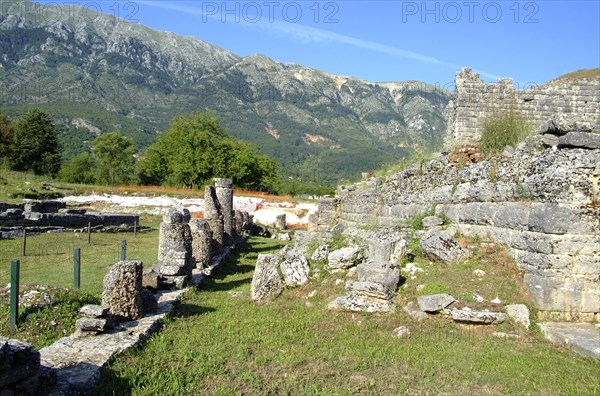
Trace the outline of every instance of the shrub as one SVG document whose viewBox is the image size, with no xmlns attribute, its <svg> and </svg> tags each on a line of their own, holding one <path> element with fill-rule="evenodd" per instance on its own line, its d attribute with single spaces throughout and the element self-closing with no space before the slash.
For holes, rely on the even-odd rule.
<svg viewBox="0 0 600 396">
<path fill-rule="evenodd" d="M 483 121 L 483 130 L 480 147 L 485 154 L 492 154 L 500 152 L 508 145 L 514 146 L 523 140 L 529 133 L 531 129 L 531 123 L 515 110 L 515 109 L 511 109 L 505 112 L 492 114 Z"/>
</svg>

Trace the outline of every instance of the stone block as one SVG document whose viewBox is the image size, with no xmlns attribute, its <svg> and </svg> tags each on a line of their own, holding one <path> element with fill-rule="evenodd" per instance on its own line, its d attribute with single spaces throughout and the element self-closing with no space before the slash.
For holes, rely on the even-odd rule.
<svg viewBox="0 0 600 396">
<path fill-rule="evenodd" d="M 505 320 L 505 316 L 503 313 L 486 311 L 475 311 L 468 308 L 464 308 L 462 309 L 453 309 L 451 312 L 451 316 L 454 321 L 473 324 L 502 324 Z"/>
<path fill-rule="evenodd" d="M 391 313 L 395 311 L 395 307 L 394 304 L 386 300 L 375 299 L 362 296 L 359 296 L 350 294 L 350 295 L 337 298 L 328 305 L 329 310 L 348 311 L 354 312 L 375 313 Z"/>
<path fill-rule="evenodd" d="M 597 134 L 589 132 L 585 132 L 571 131 L 562 136 L 558 140 L 558 148 L 575 148 L 596 149 L 600 149 L 600 134 Z"/>
<path fill-rule="evenodd" d="M 192 240 L 191 244 L 192 252 L 192 259 L 196 268 L 202 269 L 209 266 L 212 255 L 212 232 L 207 221 L 202 219 L 192 219 L 189 223 Z"/>
<path fill-rule="evenodd" d="M 395 297 L 395 292 L 394 292 L 382 284 L 370 281 L 359 281 L 357 282 L 346 282 L 345 289 L 351 294 L 358 296 L 377 298 L 378 299 L 391 301 Z"/>
<path fill-rule="evenodd" d="M 347 269 L 357 264 L 362 257 L 360 250 L 357 246 L 351 246 L 336 250 L 332 252 L 328 255 L 328 261 L 327 268 L 332 269 Z"/>
<path fill-rule="evenodd" d="M 280 256 L 275 254 L 259 254 L 257 260 L 256 265 L 251 284 L 251 300 L 258 302 L 267 300 L 280 294 L 283 290 L 283 283 L 278 270 L 279 266 Z"/>
<path fill-rule="evenodd" d="M 151 272 L 145 273 L 143 274 L 142 279 L 142 287 L 154 290 L 156 290 L 160 289 L 160 274 L 156 272 L 152 271 Z"/>
<path fill-rule="evenodd" d="M 302 285 L 308 282 L 309 268 L 308 260 L 295 249 L 288 245 L 289 246 L 284 247 L 280 253 L 281 257 L 280 266 L 281 271 L 285 284 L 289 286 L 297 286 Z"/>
<path fill-rule="evenodd" d="M 357 268 L 358 281 L 363 282 L 373 282 L 378 283 L 389 289 L 390 291 L 395 292 L 397 288 L 400 278 L 400 269 L 396 263 L 380 261 L 368 261 L 368 262 L 358 265 Z"/>
<path fill-rule="evenodd" d="M 111 313 L 119 319 L 129 320 L 133 320 L 141 318 L 143 314 L 142 307 L 141 293 L 142 287 L 142 269 L 143 265 L 141 261 L 120 261 L 112 266 L 105 277 L 103 282 L 102 305 L 108 307 Z"/>
<path fill-rule="evenodd" d="M 76 320 L 75 327 L 79 330 L 83 331 L 104 332 L 107 328 L 107 320 L 102 318 L 96 318 L 84 317 Z"/>
<path fill-rule="evenodd" d="M 417 298 L 417 302 L 421 311 L 431 313 L 439 312 L 440 311 L 456 301 L 451 295 L 447 294 L 435 294 L 433 295 L 421 296 Z"/>
<path fill-rule="evenodd" d="M 109 311 L 109 308 L 105 306 L 99 305 L 86 305 L 81 308 L 79 312 L 83 315 L 89 318 L 102 318 L 106 317 Z"/>
<path fill-rule="evenodd" d="M 424 254 L 425 254 L 441 261 L 446 264 L 450 264 L 465 260 L 468 256 L 468 250 L 461 245 L 456 239 L 447 234 L 435 229 L 430 229 L 420 237 L 420 246 Z"/>
</svg>

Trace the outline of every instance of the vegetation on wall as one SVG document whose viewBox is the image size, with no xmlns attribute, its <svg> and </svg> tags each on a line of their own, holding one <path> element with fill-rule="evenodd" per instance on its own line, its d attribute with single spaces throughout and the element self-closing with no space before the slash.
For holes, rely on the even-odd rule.
<svg viewBox="0 0 600 396">
<path fill-rule="evenodd" d="M 492 114 L 485 119 L 483 123 L 483 131 L 480 144 L 481 150 L 486 154 L 492 154 L 500 152 L 508 145 L 514 146 L 526 138 L 531 129 L 531 123 L 521 115 L 513 108 L 504 112 Z"/>
</svg>

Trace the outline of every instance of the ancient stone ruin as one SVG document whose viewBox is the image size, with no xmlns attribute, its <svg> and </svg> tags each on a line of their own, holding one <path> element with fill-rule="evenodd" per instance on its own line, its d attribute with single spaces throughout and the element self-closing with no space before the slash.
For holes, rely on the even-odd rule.
<svg viewBox="0 0 600 396">
<path fill-rule="evenodd" d="M 111 267 L 103 282 L 102 306 L 107 307 L 109 312 L 120 320 L 134 320 L 143 317 L 143 308 L 141 296 L 142 284 L 142 274 L 143 270 L 141 261 L 120 261 Z"/>
<path fill-rule="evenodd" d="M 559 80 L 540 85 L 533 84 L 520 90 L 515 89 L 512 79 L 508 78 L 499 79 L 497 83 L 487 84 L 470 68 L 465 68 L 456 73 L 454 98 L 449 103 L 446 111 L 448 127 L 446 137 L 446 144 L 449 148 L 453 144 L 477 143 L 481 137 L 483 121 L 489 115 L 509 110 L 515 110 L 533 123 L 534 130 L 541 128 L 550 120 L 560 115 L 567 115 L 573 121 L 569 129 L 575 131 L 590 131 L 600 129 L 600 76 L 590 80 L 564 81 Z"/>
<path fill-rule="evenodd" d="M 309 220 L 309 232 L 328 233 L 337 226 L 349 234 L 366 227 L 386 229 L 408 222 L 418 216 L 433 212 L 450 220 L 454 230 L 464 235 L 491 239 L 507 247 L 524 274 L 524 281 L 540 310 L 540 319 L 586 321 L 600 321 L 600 184 L 600 136 L 590 130 L 598 127 L 600 112 L 599 80 L 583 81 L 570 88 L 552 84 L 517 93 L 507 81 L 491 87 L 483 84 L 468 68 L 457 74 L 455 102 L 450 107 L 449 137 L 455 141 L 464 142 L 478 140 L 482 118 L 493 109 L 509 106 L 501 91 L 517 97 L 520 101 L 517 107 L 539 122 L 538 128 L 526 141 L 513 148 L 507 148 L 501 156 L 460 165 L 444 155 L 424 163 L 414 163 L 401 172 L 382 178 L 374 177 L 354 185 L 339 187 L 334 198 L 324 199 Z M 421 236 L 421 246 L 439 259 L 449 262 L 463 259 L 465 252 L 455 242 L 452 249 L 440 249 L 449 246 L 448 238 L 436 231 Z M 555 115 L 559 110 L 568 114 Z"/>
<path fill-rule="evenodd" d="M 17 227 L 46 227 L 69 228 L 81 228 L 86 227 L 89 223 L 92 227 L 101 226 L 118 226 L 125 225 L 132 226 L 139 223 L 139 216 L 127 214 L 117 214 L 93 212 L 89 212 L 84 209 L 74 208 L 67 208 L 66 202 L 60 201 L 45 201 L 29 200 L 22 204 L 10 204 L 0 203 L 0 227 L 6 228 Z"/>
</svg>

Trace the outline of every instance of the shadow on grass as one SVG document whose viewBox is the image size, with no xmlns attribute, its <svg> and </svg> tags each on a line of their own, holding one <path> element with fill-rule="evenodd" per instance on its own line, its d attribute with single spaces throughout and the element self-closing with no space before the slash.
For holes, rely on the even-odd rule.
<svg viewBox="0 0 600 396">
<path fill-rule="evenodd" d="M 217 311 L 216 309 L 211 307 L 206 307 L 193 304 L 185 303 L 179 303 L 176 307 L 173 313 L 173 317 L 176 318 L 195 316 Z"/>
</svg>

